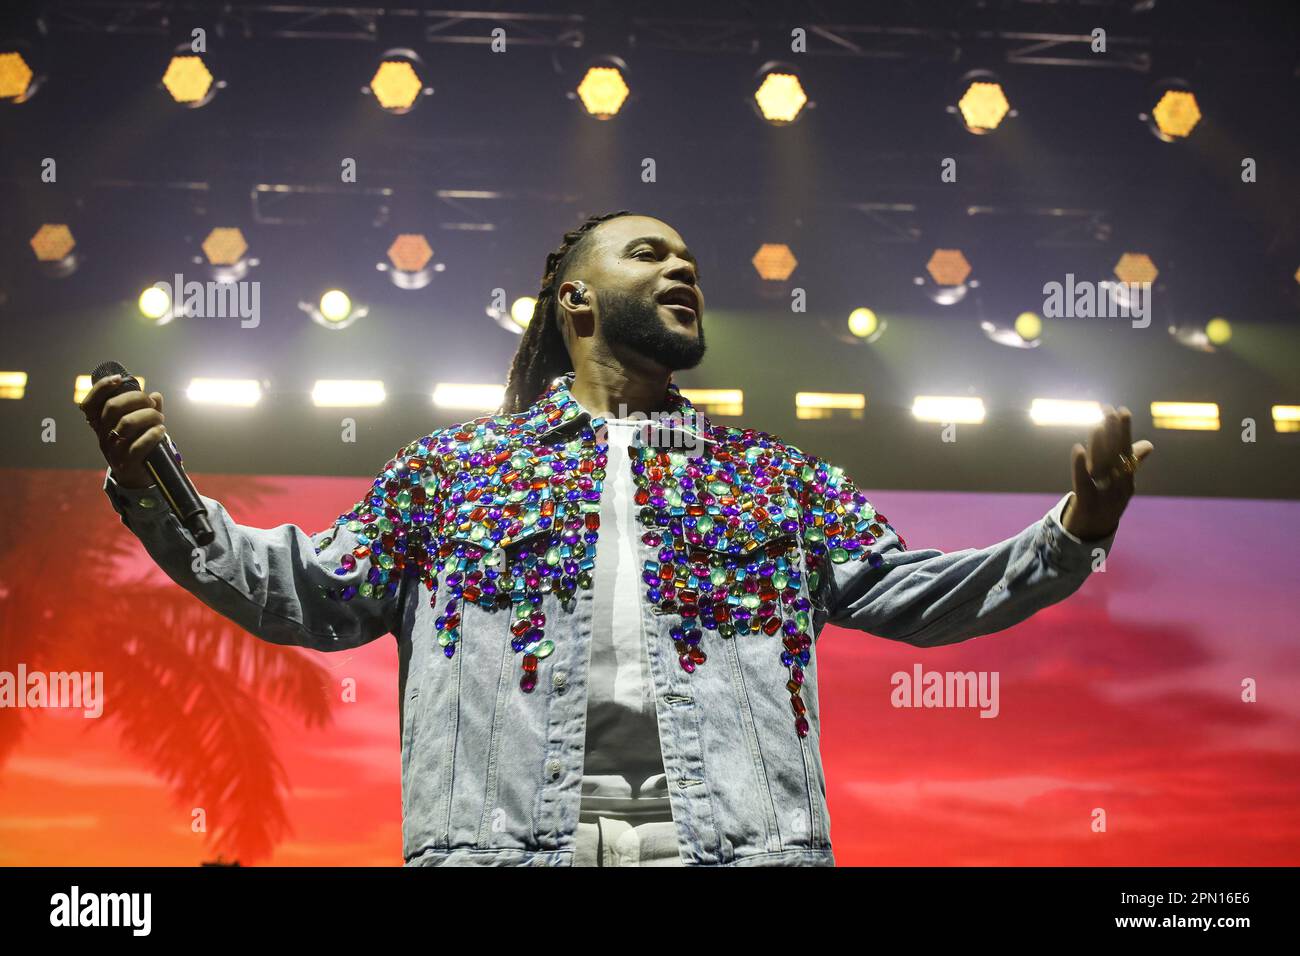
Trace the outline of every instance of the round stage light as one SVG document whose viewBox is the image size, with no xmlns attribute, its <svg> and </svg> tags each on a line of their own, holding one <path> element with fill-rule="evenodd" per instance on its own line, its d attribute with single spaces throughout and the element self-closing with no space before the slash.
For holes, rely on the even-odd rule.
<svg viewBox="0 0 1300 956">
<path fill-rule="evenodd" d="M 876 332 L 879 324 L 876 314 L 870 308 L 858 307 L 851 312 L 848 319 L 848 327 L 853 335 L 860 338 L 867 338 Z"/>
<path fill-rule="evenodd" d="M 352 314 L 352 304 L 348 295 L 342 291 L 336 289 L 325 292 L 320 299 L 319 312 L 326 321 L 336 323 L 344 321 Z"/>
<path fill-rule="evenodd" d="M 1230 340 L 1232 333 L 1230 322 L 1222 317 L 1214 317 L 1207 324 L 1205 329 L 1206 335 L 1210 342 L 1215 345 L 1224 345 Z"/>
<path fill-rule="evenodd" d="M 524 296 L 516 299 L 511 306 L 510 313 L 512 320 L 522 328 L 526 328 L 532 319 L 537 301 L 536 297 Z"/>
<path fill-rule="evenodd" d="M 138 307 L 142 316 L 156 322 L 170 315 L 172 308 L 171 295 L 161 282 L 143 290 L 138 299 Z"/>
<path fill-rule="evenodd" d="M 1018 315 L 1014 323 L 1014 329 L 1019 336 L 1026 341 L 1032 341 L 1037 339 L 1041 336 L 1043 323 L 1039 315 L 1031 311 L 1025 311 Z"/>
</svg>

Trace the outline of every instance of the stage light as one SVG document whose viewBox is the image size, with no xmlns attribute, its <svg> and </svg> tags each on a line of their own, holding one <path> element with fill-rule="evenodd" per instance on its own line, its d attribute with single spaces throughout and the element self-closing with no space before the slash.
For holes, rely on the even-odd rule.
<svg viewBox="0 0 1300 956">
<path fill-rule="evenodd" d="M 189 400 L 196 403 L 203 404 L 243 407 L 252 407 L 261 400 L 261 386 L 257 380 L 204 378 L 193 378 L 190 383 L 186 393 Z"/>
<path fill-rule="evenodd" d="M 1217 403 L 1199 403 L 1154 401 L 1149 404 L 1154 427 L 1164 429 L 1191 430 L 1219 430 L 1219 409 Z"/>
<path fill-rule="evenodd" d="M 863 307 L 858 307 L 851 312 L 848 319 L 848 326 L 852 334 L 859 338 L 868 338 L 877 332 L 879 325 L 879 321 L 873 310 Z"/>
<path fill-rule="evenodd" d="M 759 276 L 765 280 L 782 281 L 787 280 L 799 263 L 788 245 L 776 243 L 764 243 L 757 251 L 751 261 Z"/>
<path fill-rule="evenodd" d="M 1151 258 L 1145 253 L 1124 252 L 1114 267 L 1114 273 L 1121 282 L 1128 283 L 1154 283 L 1159 273 L 1157 268 Z"/>
<path fill-rule="evenodd" d="M 79 258 L 74 249 L 76 242 L 66 224 L 44 223 L 30 239 L 30 244 L 38 261 L 40 270 L 49 278 L 65 278 L 75 272 L 79 265 Z"/>
<path fill-rule="evenodd" d="M 947 396 L 930 396 L 922 395 L 915 397 L 911 410 L 915 418 L 920 421 L 946 424 L 951 423 L 976 424 L 984 422 L 985 410 L 982 399 L 975 397 Z"/>
<path fill-rule="evenodd" d="M 837 411 L 847 411 L 851 419 L 862 420 L 866 402 L 865 394 L 856 393 L 796 392 L 795 398 L 796 418 L 802 420 L 813 420 L 830 418 Z"/>
<path fill-rule="evenodd" d="M 380 106 L 388 112 L 398 115 L 408 112 L 417 101 L 424 87 L 412 61 L 415 57 L 414 51 L 390 51 L 380 64 L 370 83 L 369 89 Z"/>
<path fill-rule="evenodd" d="M 1041 336 L 1043 324 L 1040 316 L 1033 311 L 1026 311 L 1019 314 L 1015 320 L 1014 329 L 1019 336 L 1026 341 L 1035 341 Z"/>
<path fill-rule="evenodd" d="M 210 264 L 220 266 L 232 266 L 242 259 L 247 251 L 248 245 L 239 228 L 233 227 L 218 227 L 212 229 L 201 245 L 204 254 Z"/>
<path fill-rule="evenodd" d="M 388 278 L 397 288 L 409 291 L 422 289 L 430 283 L 434 274 L 445 271 L 445 263 L 432 261 L 434 252 L 425 236 L 420 233 L 404 233 L 398 235 L 390 245 L 386 254 L 387 260 L 376 263 L 377 270 L 388 273 Z"/>
<path fill-rule="evenodd" d="M 33 86 L 33 71 L 20 52 L 0 52 L 0 98 L 16 103 L 22 103 L 29 99 L 34 91 Z"/>
<path fill-rule="evenodd" d="M 754 102 L 761 116 L 773 125 L 786 125 L 796 120 L 807 103 L 808 98 L 796 71 L 787 65 L 773 61 L 766 64 L 758 71 L 755 78 L 762 77 L 754 94 Z"/>
<path fill-rule="evenodd" d="M 943 286 L 962 286 L 971 272 L 971 266 L 962 252 L 957 249 L 935 249 L 925 268 L 936 284 Z"/>
<path fill-rule="evenodd" d="M 90 375 L 86 374 L 76 375 L 74 382 L 74 390 L 73 401 L 78 404 L 83 401 L 90 391 L 92 387 L 93 383 Z M 142 390 L 146 390 L 146 379 L 142 376 L 134 373 L 133 376 L 139 383 Z"/>
<path fill-rule="evenodd" d="M 138 307 L 142 316 L 163 325 L 174 317 L 170 292 L 160 283 L 143 290 L 138 299 Z"/>
<path fill-rule="evenodd" d="M 968 131 L 977 134 L 984 134 L 996 129 L 1010 110 L 1010 105 L 1000 84 L 995 82 L 972 82 L 957 104 Z"/>
<path fill-rule="evenodd" d="M 590 66 L 576 90 L 577 96 L 588 114 L 600 120 L 609 120 L 618 113 L 630 92 L 622 70 L 616 65 Z"/>
<path fill-rule="evenodd" d="M 1101 404 L 1095 401 L 1064 400 L 1041 398 L 1033 398 L 1029 415 L 1035 425 L 1044 426 L 1072 426 L 1096 424 L 1103 420 Z"/>
<path fill-rule="evenodd" d="M 679 388 L 681 394 L 697 407 L 706 413 L 721 416 L 743 416 L 743 389 Z"/>
<path fill-rule="evenodd" d="M 525 296 L 515 299 L 510 308 L 511 319 L 522 329 L 527 327 L 533 316 L 537 302 L 536 297 Z"/>
<path fill-rule="evenodd" d="M 193 109 L 204 105 L 211 100 L 217 86 L 211 73 L 201 57 L 194 55 L 172 56 L 161 82 L 175 102 Z"/>
<path fill-rule="evenodd" d="M 49 263 L 59 262 L 69 256 L 76 244 L 68 226 L 64 224 L 44 223 L 29 240 L 38 261 Z"/>
<path fill-rule="evenodd" d="M 1180 89 L 1170 89 L 1165 91 L 1152 111 L 1151 118 L 1154 123 L 1157 136 L 1164 141 L 1172 142 L 1188 137 L 1201 118 L 1201 113 L 1194 94 L 1190 90 Z"/>
<path fill-rule="evenodd" d="M 328 322 L 337 324 L 346 320 L 352 314 L 352 304 L 348 295 L 341 290 L 333 289 L 326 292 L 322 295 L 319 304 L 319 311 L 322 317 Z"/>
<path fill-rule="evenodd" d="M 26 385 L 28 380 L 28 374 L 24 371 L 0 371 L 0 399 L 18 400 L 24 398 Z"/>
<path fill-rule="evenodd" d="M 500 407 L 504 398 L 504 385 L 449 383 L 439 382 L 435 386 L 432 396 L 433 403 L 439 408 L 465 410 L 492 410 Z"/>
<path fill-rule="evenodd" d="M 1206 324 L 1205 331 L 1208 341 L 1217 346 L 1225 345 L 1230 339 L 1232 334 L 1230 322 L 1226 319 L 1221 317 L 1214 317 Z"/>
<path fill-rule="evenodd" d="M 387 251 L 389 259 L 395 268 L 409 272 L 415 272 L 424 268 L 433 256 L 433 251 L 424 235 L 417 233 L 398 235 Z"/>
<path fill-rule="evenodd" d="M 313 404 L 318 407 L 370 407 L 382 404 L 386 398 L 386 390 L 383 382 L 379 380 L 316 380 L 312 393 Z"/>
<path fill-rule="evenodd" d="M 1273 405 L 1271 409 L 1272 417 L 1276 431 L 1280 433 L 1300 432 L 1300 406 L 1294 405 Z"/>
</svg>

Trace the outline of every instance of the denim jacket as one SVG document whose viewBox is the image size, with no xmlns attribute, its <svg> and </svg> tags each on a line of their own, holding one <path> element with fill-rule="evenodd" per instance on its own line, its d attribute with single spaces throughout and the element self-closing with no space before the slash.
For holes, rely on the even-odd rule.
<svg viewBox="0 0 1300 956">
<path fill-rule="evenodd" d="M 204 497 L 217 538 L 193 561 L 194 544 L 156 488 L 126 489 L 106 476 L 105 489 L 122 519 L 166 574 L 205 603 L 264 641 L 330 651 L 352 648 L 392 632 L 398 641 L 404 858 L 407 865 L 572 865 L 579 814 L 586 730 L 587 676 L 593 624 L 592 579 L 600 539 L 599 506 L 606 459 L 605 428 L 570 395 L 572 373 L 558 377 L 529 409 L 440 429 L 399 450 L 356 505 L 313 536 L 294 525 L 261 530 L 236 524 L 218 501 Z M 713 424 L 670 383 L 665 408 L 630 448 L 643 562 L 642 614 L 665 768 L 682 861 L 688 865 L 834 866 L 821 755 L 815 642 L 827 622 L 920 647 L 951 644 L 1007 628 L 1078 590 L 1114 537 L 1085 543 L 1064 530 L 1059 519 L 1070 494 L 1017 535 L 983 549 L 914 551 L 841 469 L 766 432 Z"/>
</svg>

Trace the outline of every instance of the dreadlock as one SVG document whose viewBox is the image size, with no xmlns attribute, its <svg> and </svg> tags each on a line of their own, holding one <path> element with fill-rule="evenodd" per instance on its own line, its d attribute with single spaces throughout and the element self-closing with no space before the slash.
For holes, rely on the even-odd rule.
<svg viewBox="0 0 1300 956">
<path fill-rule="evenodd" d="M 562 245 L 547 255 L 546 268 L 531 319 L 524 332 L 508 373 L 503 403 L 498 414 L 512 414 L 525 410 L 536 400 L 555 377 L 572 371 L 572 362 L 564 342 L 557 312 L 556 292 L 574 266 L 581 264 L 582 250 L 591 231 L 605 221 L 632 213 L 626 209 L 615 212 L 590 216 L 578 227 L 564 234 Z"/>
</svg>

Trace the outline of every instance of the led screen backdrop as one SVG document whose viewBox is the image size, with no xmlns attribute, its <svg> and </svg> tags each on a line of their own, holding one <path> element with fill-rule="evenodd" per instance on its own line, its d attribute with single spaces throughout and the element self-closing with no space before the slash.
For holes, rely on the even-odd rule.
<svg viewBox="0 0 1300 956">
<path fill-rule="evenodd" d="M 1300 648 L 1295 620 L 1300 502 L 1138 497 L 1129 508 L 1109 562 L 1071 598 L 1010 630 L 947 648 L 921 649 L 829 627 L 818 642 L 824 751 L 834 847 L 838 864 L 1294 865 L 1300 863 Z M 0 670 L 103 672 L 103 712 L 98 718 L 63 709 L 0 708 L 0 865 L 190 865 L 212 859 L 282 865 L 401 864 L 396 648 L 390 636 L 354 650 L 325 654 L 267 644 L 242 632 L 167 580 L 120 523 L 103 495 L 101 471 L 1 470 Z M 862 475 L 869 496 L 915 548 L 957 549 L 990 544 L 1020 531 L 1054 504 L 1054 495 L 874 491 Z M 369 478 L 199 476 L 195 482 L 245 524 L 268 527 L 287 522 L 320 531 L 365 493 Z M 981 708 L 896 708 L 894 674 L 924 671 L 997 673 L 997 716 L 980 717 Z M 356 701 L 343 700 L 346 678 L 355 680 Z"/>
</svg>

